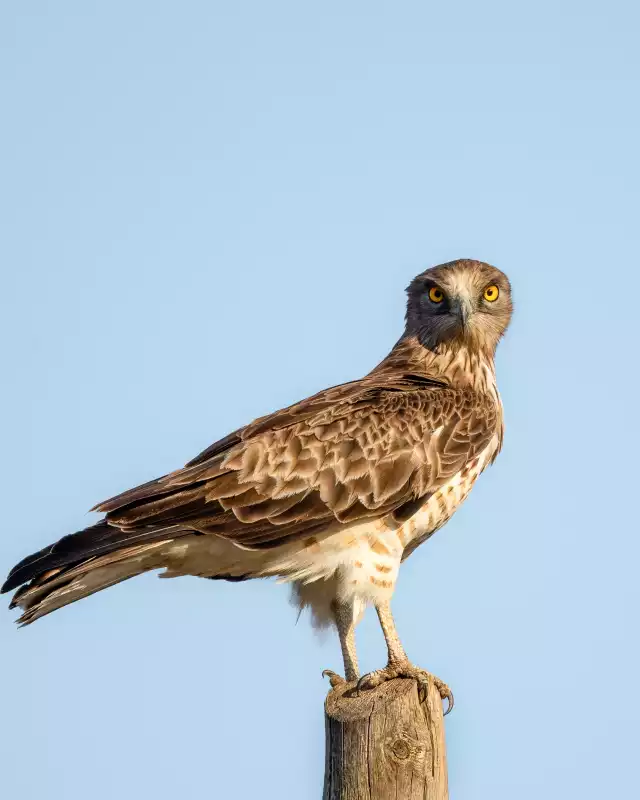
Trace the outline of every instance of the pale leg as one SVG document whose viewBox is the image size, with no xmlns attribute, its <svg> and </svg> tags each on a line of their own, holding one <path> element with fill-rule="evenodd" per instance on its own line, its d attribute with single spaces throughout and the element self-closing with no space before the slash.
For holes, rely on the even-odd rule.
<svg viewBox="0 0 640 800">
<path fill-rule="evenodd" d="M 384 682 L 398 677 L 415 678 L 418 683 L 420 693 L 425 697 L 429 682 L 433 682 L 442 697 L 448 699 L 448 710 L 444 713 L 449 713 L 453 707 L 453 694 L 447 685 L 438 678 L 415 666 L 409 661 L 399 638 L 391 610 L 389 601 L 375 605 L 388 650 L 388 663 L 386 667 L 363 676 L 358 683 L 358 689 L 369 688 L 374 688 Z"/>
<path fill-rule="evenodd" d="M 349 603 L 340 603 L 336 601 L 333 607 L 334 617 L 339 636 L 344 665 L 346 682 L 358 680 L 359 673 L 355 639 L 355 625 L 353 605 Z M 328 676 L 333 687 L 344 682 L 342 678 L 330 670 L 324 670 L 323 675 Z"/>
<path fill-rule="evenodd" d="M 387 646 L 388 650 L 388 664 L 403 663 L 408 661 L 406 654 L 400 640 L 393 617 L 389 601 L 376 605 L 376 610 Z"/>
</svg>

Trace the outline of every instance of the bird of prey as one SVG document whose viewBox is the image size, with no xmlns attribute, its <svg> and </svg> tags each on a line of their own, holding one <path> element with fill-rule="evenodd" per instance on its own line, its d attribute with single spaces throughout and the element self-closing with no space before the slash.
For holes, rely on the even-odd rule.
<svg viewBox="0 0 640 800">
<path fill-rule="evenodd" d="M 451 693 L 445 683 L 410 664 L 397 632 L 389 605 L 402 561 L 452 517 L 485 467 L 494 461 L 503 441 L 503 413 L 495 378 L 494 353 L 513 312 L 508 277 L 491 265 L 473 260 L 459 260 L 425 270 L 409 284 L 405 330 L 387 357 L 363 378 L 331 388 L 257 420 L 217 441 L 180 469 L 125 492 L 94 507 L 106 515 L 94 525 L 64 537 L 18 563 L 10 573 L 1 591 L 17 590 L 10 605 L 24 610 L 18 622 L 25 625 L 59 608 L 126 579 L 151 570 L 165 569 L 160 577 L 193 576 L 234 581 L 272 576 L 291 584 L 298 607 L 311 609 L 315 625 L 335 624 L 340 638 L 346 680 L 366 689 L 399 675 L 434 682 L 451 706 Z M 375 606 L 388 649 L 388 666 L 360 678 L 353 632 L 367 605 Z M 334 686 L 345 679 L 327 671 Z"/>
</svg>

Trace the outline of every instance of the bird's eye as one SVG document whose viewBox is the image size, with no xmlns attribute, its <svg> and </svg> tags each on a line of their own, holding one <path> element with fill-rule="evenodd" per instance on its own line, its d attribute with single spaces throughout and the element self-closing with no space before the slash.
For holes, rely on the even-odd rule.
<svg viewBox="0 0 640 800">
<path fill-rule="evenodd" d="M 499 295 L 499 289 L 497 285 L 489 285 L 484 291 L 483 297 L 486 301 L 490 302 L 494 302 L 498 299 Z"/>
<path fill-rule="evenodd" d="M 442 290 L 436 286 L 432 286 L 429 290 L 428 296 L 431 301 L 436 304 L 442 303 L 444 299 L 444 294 Z"/>
</svg>

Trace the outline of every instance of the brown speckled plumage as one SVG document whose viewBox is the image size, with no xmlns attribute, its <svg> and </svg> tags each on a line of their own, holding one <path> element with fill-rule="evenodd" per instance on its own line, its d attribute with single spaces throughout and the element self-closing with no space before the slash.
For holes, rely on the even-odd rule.
<svg viewBox="0 0 640 800">
<path fill-rule="evenodd" d="M 351 633 L 367 602 L 377 607 L 393 660 L 386 613 L 401 561 L 448 520 L 466 496 L 478 475 L 497 456 L 503 437 L 501 405 L 495 382 L 493 357 L 497 343 L 507 326 L 512 312 L 509 283 L 503 273 L 478 261 L 458 261 L 424 272 L 409 285 L 405 332 L 386 359 L 364 378 L 329 389 L 250 424 L 215 443 L 180 470 L 112 498 L 94 509 L 107 515 L 96 525 L 71 535 L 25 559 L 12 570 L 2 590 L 18 589 L 12 603 L 23 608 L 23 624 L 109 585 L 148 570 L 166 568 L 165 577 L 188 574 L 235 580 L 272 575 L 292 583 L 298 604 L 311 607 L 318 624 L 335 621 L 341 634 L 348 678 L 358 673 Z M 483 300 L 483 293 L 490 284 L 500 289 L 496 303 Z M 441 304 L 429 300 L 432 286 L 444 295 Z"/>
</svg>

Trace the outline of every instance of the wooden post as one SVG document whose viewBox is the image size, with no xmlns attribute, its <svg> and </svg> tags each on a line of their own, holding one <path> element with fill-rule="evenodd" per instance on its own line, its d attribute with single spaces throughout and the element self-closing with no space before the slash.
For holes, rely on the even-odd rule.
<svg viewBox="0 0 640 800">
<path fill-rule="evenodd" d="M 416 680 L 394 679 L 372 690 L 362 691 L 359 696 L 353 696 L 353 685 L 342 685 L 330 691 L 325 703 L 326 746 L 325 778 L 323 800 L 448 800 L 448 787 L 442 700 L 437 689 L 431 684 L 424 703 L 419 700 Z"/>
</svg>

